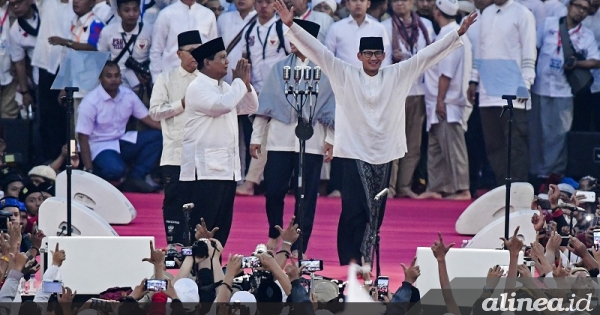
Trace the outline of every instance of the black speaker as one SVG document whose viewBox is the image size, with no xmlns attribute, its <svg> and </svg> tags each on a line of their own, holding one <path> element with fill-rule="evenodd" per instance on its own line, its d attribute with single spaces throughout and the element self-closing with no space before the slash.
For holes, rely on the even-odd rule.
<svg viewBox="0 0 600 315">
<path fill-rule="evenodd" d="M 31 129 L 32 120 L 12 119 L 0 119 L 0 136 L 7 144 L 6 153 L 10 154 L 15 153 L 20 153 L 22 157 L 22 163 L 20 164 L 28 165 L 30 161 Z"/>
<path fill-rule="evenodd" d="M 600 132 L 569 132 L 568 137 L 568 160 L 567 175 L 576 179 L 589 175 L 593 176 L 597 178 L 600 177 Z"/>
</svg>

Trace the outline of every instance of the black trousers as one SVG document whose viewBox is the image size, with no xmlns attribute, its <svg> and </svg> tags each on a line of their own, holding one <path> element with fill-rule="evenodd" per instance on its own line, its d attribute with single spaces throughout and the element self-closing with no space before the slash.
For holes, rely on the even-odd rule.
<svg viewBox="0 0 600 315">
<path fill-rule="evenodd" d="M 596 93 L 592 93 L 588 88 L 575 96 L 574 103 L 574 109 L 572 126 L 571 131 L 596 132 L 600 132 L 600 92 Z"/>
<path fill-rule="evenodd" d="M 373 242 L 372 235 L 372 218 L 377 220 L 376 230 L 380 228 L 384 217 L 387 198 L 387 193 L 382 197 L 378 207 L 373 198 L 381 191 L 389 186 L 391 166 L 391 162 L 383 165 L 369 165 L 361 161 L 350 159 L 340 159 L 343 163 L 344 180 L 342 187 L 342 208 L 338 228 L 338 254 L 341 266 L 348 265 L 352 260 L 361 265 L 361 258 L 369 254 L 364 252 L 370 251 Z M 359 170 L 360 164 L 363 168 Z M 374 171 L 379 168 L 379 172 Z"/>
<path fill-rule="evenodd" d="M 470 193 L 474 196 L 479 188 L 480 180 L 484 174 L 484 170 L 490 168 L 485 149 L 485 144 L 481 121 L 481 117 L 478 98 L 480 94 L 476 94 L 476 101 L 471 114 L 468 120 L 468 129 L 465 135 L 465 142 L 466 142 L 469 165 Z"/>
<path fill-rule="evenodd" d="M 39 129 L 43 156 L 45 160 L 54 160 L 61 152 L 62 146 L 67 143 L 67 136 L 66 132 L 68 120 L 66 115 L 66 107 L 60 105 L 58 101 L 60 90 L 50 90 L 56 76 L 40 68 L 39 71 L 39 98 Z M 74 125 L 72 130 L 74 133 Z"/>
<path fill-rule="evenodd" d="M 233 209 L 236 186 L 236 182 L 232 180 L 197 180 L 197 181 L 185 183 L 190 187 L 190 194 L 194 207 L 191 212 L 190 219 L 190 226 L 193 230 L 196 225 L 200 223 L 203 218 L 209 231 L 215 227 L 219 228 L 214 237 L 225 247 L 230 232 L 233 218 Z"/>
<path fill-rule="evenodd" d="M 279 237 L 279 232 L 275 228 L 276 224 L 285 229 L 287 227 L 283 225 L 284 199 L 290 187 L 290 180 L 295 173 L 293 180 L 297 181 L 298 176 L 299 158 L 299 153 L 294 152 L 272 151 L 268 151 L 267 161 L 264 171 L 264 180 L 266 203 L 266 209 L 269 226 L 269 238 L 275 238 Z M 297 206 L 294 213 L 297 222 L 303 223 L 299 227 L 302 232 L 302 251 L 306 251 L 313 227 L 317 199 L 320 180 L 320 174 L 324 156 L 320 155 L 306 153 L 304 161 L 305 203 L 303 217 L 299 218 Z M 298 247 L 298 243 L 294 243 L 291 250 L 296 250 Z M 298 204 L 299 198 L 298 191 L 296 194 L 296 201 Z"/>
<path fill-rule="evenodd" d="M 162 172 L 162 178 L 164 186 L 163 215 L 166 235 L 168 244 L 182 244 L 188 247 L 193 240 L 194 233 L 188 234 L 189 231 L 193 231 L 195 226 L 187 225 L 185 214 L 183 210 L 183 205 L 191 202 L 191 194 L 186 190 L 188 186 L 179 181 L 180 171 L 180 166 L 170 165 L 161 166 Z"/>
</svg>

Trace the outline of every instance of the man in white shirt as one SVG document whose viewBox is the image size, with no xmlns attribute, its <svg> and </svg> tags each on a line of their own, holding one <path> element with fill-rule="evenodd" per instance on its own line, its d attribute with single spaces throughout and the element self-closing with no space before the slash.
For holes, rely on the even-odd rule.
<svg viewBox="0 0 600 315">
<path fill-rule="evenodd" d="M 242 51 L 244 36 L 243 38 L 245 28 L 257 19 L 257 13 L 254 7 L 254 0 L 234 0 L 233 2 L 237 10 L 235 11 L 225 12 L 218 18 L 217 23 L 219 33 L 222 37 L 228 53 L 229 66 L 230 70 L 224 79 L 230 85 L 232 81 L 232 70 L 235 69 L 238 60 L 242 58 L 243 49 Z"/>
<path fill-rule="evenodd" d="M 330 27 L 333 23 L 333 19 L 328 15 L 324 13 L 315 11 L 308 6 L 308 0 L 290 0 L 295 9 L 294 13 L 295 13 L 296 18 L 313 22 L 319 25 L 320 27 L 319 33 L 318 37 L 319 41 L 323 42 Z"/>
<path fill-rule="evenodd" d="M 537 51 L 535 46 L 536 36 L 535 19 L 530 10 L 514 0 L 494 0 L 494 4 L 484 10 L 479 19 L 480 29 L 479 39 L 475 50 L 474 59 L 505 59 L 514 60 L 520 69 L 526 86 L 529 90 L 535 78 L 535 64 L 537 56 Z M 480 77 L 493 74 L 480 74 L 477 68 L 473 67 L 469 89 L 469 101 L 474 104 L 476 91 L 479 87 L 479 106 L 487 156 L 496 178 L 497 185 L 501 185 L 505 182 L 507 163 L 507 149 L 506 144 L 508 132 L 508 113 L 500 117 L 502 109 L 508 103 L 499 96 L 490 96 L 486 91 L 485 82 L 480 82 Z M 514 182 L 526 182 L 528 178 L 529 153 L 528 148 L 528 111 L 529 107 L 527 99 L 518 99 L 513 102 L 514 106 L 514 118 L 512 128 L 511 169 L 511 177 Z"/>
<path fill-rule="evenodd" d="M 240 59 L 234 72 L 232 86 L 222 80 L 228 70 L 228 60 L 223 41 L 220 37 L 202 45 L 191 52 L 198 63 L 199 72 L 197 77 L 189 86 L 185 95 L 186 104 L 184 115 L 185 124 L 182 151 L 180 181 L 189 182 L 188 186 L 192 186 L 194 194 L 192 199 L 195 206 L 190 217 L 190 226 L 195 226 L 203 218 L 208 229 L 219 228 L 214 236 L 225 247 L 229 234 L 233 217 L 233 203 L 235 195 L 236 181 L 241 180 L 237 115 L 252 114 L 258 107 L 258 99 L 256 93 L 250 84 L 250 66 L 245 59 Z"/>
<path fill-rule="evenodd" d="M 93 173 L 118 186 L 124 191 L 142 192 L 146 193 L 155 191 L 154 187 L 145 182 L 145 178 L 153 168 L 161 153 L 162 141 L 160 130 L 149 130 L 126 132 L 127 123 L 132 115 L 148 126 L 156 129 L 160 129 L 160 124 L 152 120 L 148 115 L 148 111 L 133 91 L 121 85 L 120 67 L 115 63 L 109 60 L 103 70 L 100 77 L 100 84 L 86 95 L 80 104 L 77 122 L 75 130 L 78 134 L 81 151 L 81 157 L 85 170 Z M 131 169 L 127 172 L 127 163 L 131 163 Z M 122 179 L 127 174 L 127 180 L 121 183 Z"/>
<path fill-rule="evenodd" d="M 117 0 L 117 12 L 120 18 L 120 22 L 111 24 L 107 26 L 102 30 L 98 45 L 98 51 L 109 51 L 111 54 L 111 60 L 119 64 L 123 78 L 123 84 L 135 91 L 138 92 L 142 86 L 146 87 L 151 81 L 148 65 L 149 61 L 150 48 L 152 44 L 152 25 L 147 25 L 143 23 L 138 23 L 140 15 L 140 0 Z M 143 66 L 144 71 L 136 71 L 130 68 L 134 60 L 137 64 L 134 65 Z"/>
<path fill-rule="evenodd" d="M 19 91 L 22 96 L 22 103 L 26 108 L 33 105 L 35 93 L 34 86 L 37 86 L 39 75 L 38 70 L 35 66 L 32 70 L 32 78 L 29 78 L 27 69 L 31 66 L 31 60 L 33 57 L 37 38 L 41 23 L 41 21 L 37 7 L 31 0 L 13 0 L 8 2 L 13 14 L 17 17 L 17 21 L 11 26 L 9 34 L 10 40 L 10 56 L 15 66 L 15 73 L 19 86 Z M 30 85 L 30 80 L 33 81 L 33 86 Z M 30 59 L 25 58 L 26 56 Z"/>
<path fill-rule="evenodd" d="M 177 53 L 181 61 L 180 67 L 160 74 L 157 79 L 152 92 L 149 114 L 154 121 L 160 121 L 163 138 L 163 149 L 160 163 L 164 188 L 163 215 L 168 244 L 187 244 L 190 240 L 183 237 L 186 233 L 183 205 L 188 202 L 189 194 L 183 191 L 187 185 L 181 185 L 179 181 L 183 135 L 183 130 L 185 123 L 183 115 L 185 108 L 185 94 L 190 83 L 198 76 L 197 63 L 190 52 L 200 46 L 201 40 L 199 32 L 195 30 L 179 34 L 178 39 L 179 49 Z"/>
<path fill-rule="evenodd" d="M 472 54 L 470 41 L 467 37 L 462 39 L 464 46 L 455 51 L 425 72 L 425 98 L 427 117 L 428 144 L 427 163 L 428 174 L 427 191 L 418 197 L 423 198 L 442 198 L 466 200 L 471 199 L 471 195 L 469 191 L 469 174 L 467 152 L 464 134 L 468 116 L 466 92 L 472 64 Z M 460 26 L 455 22 L 459 7 L 458 2 L 453 0 L 438 0 L 434 9 L 434 18 L 441 28 L 437 38 L 442 38 L 447 34 L 457 30 Z"/>
<path fill-rule="evenodd" d="M 61 153 L 61 148 L 65 143 L 66 127 L 68 123 L 65 107 L 58 102 L 59 91 L 51 89 L 63 57 L 67 52 L 67 47 L 50 44 L 49 38 L 55 36 L 66 38 L 70 37 L 71 22 L 75 16 L 70 0 L 52 0 L 40 2 L 40 10 L 41 22 L 33 54 L 32 65 L 38 68 L 39 74 L 39 84 L 38 89 L 39 95 L 44 96 L 39 98 L 39 111 L 41 150 L 46 160 L 52 160 Z"/>
<path fill-rule="evenodd" d="M 559 17 L 566 16 L 567 12 L 567 9 L 565 5 L 561 1 L 557 0 L 547 0 L 543 2 L 546 12 L 546 17 Z"/>
<path fill-rule="evenodd" d="M 284 199 L 289 190 L 289 182 L 298 182 L 299 153 L 299 142 L 295 132 L 298 121 L 297 113 L 286 100 L 292 101 L 292 96 L 286 97 L 282 92 L 285 88 L 282 73 L 283 66 L 289 66 L 292 70 L 297 66 L 311 68 L 302 71 L 311 71 L 315 66 L 292 45 L 292 54 L 274 65 L 266 82 L 269 88 L 259 95 L 259 108 L 254 119 L 250 153 L 255 159 L 264 154 L 268 156 L 264 172 L 264 180 L 267 216 L 269 224 L 269 240 L 266 247 L 276 251 L 281 240 L 276 226 L 283 227 Z M 329 162 L 333 153 L 333 127 L 335 100 L 329 81 L 326 76 L 322 76 L 319 85 L 319 92 L 314 109 L 314 117 L 310 117 L 308 102 L 303 109 L 302 118 L 306 121 L 310 118 L 314 133 L 305 143 L 305 153 L 303 167 L 303 176 L 305 189 L 303 215 L 301 219 L 297 205 L 294 215 L 303 235 L 302 244 L 302 255 L 306 251 L 312 231 L 320 180 L 321 170 L 325 153 L 325 162 Z M 320 33 L 318 24 L 306 20 L 294 19 L 296 23 L 317 39 Z M 297 241 L 291 248 L 293 256 L 298 256 L 299 245 Z M 267 137 L 266 148 L 260 145 L 264 142 L 264 137 Z M 303 88 L 305 83 L 302 79 L 299 83 Z M 300 196 L 296 193 L 297 204 Z"/>
<path fill-rule="evenodd" d="M 531 174 L 545 179 L 552 174 L 565 175 L 567 168 L 567 134 L 570 130 L 573 119 L 573 94 L 564 71 L 574 68 L 591 69 L 600 68 L 600 53 L 592 31 L 580 24 L 588 14 L 590 7 L 589 0 L 572 0 L 568 7 L 568 13 L 566 17 L 552 17 L 547 19 L 538 36 L 538 47 L 540 51 L 537 67 L 537 73 L 535 82 L 532 88 L 532 109 L 530 115 Z M 585 59 L 576 60 L 572 66 L 565 59 L 563 51 L 563 42 L 560 37 L 561 29 L 568 30 L 569 37 L 575 52 Z"/>
<path fill-rule="evenodd" d="M 217 37 L 218 33 L 215 15 L 207 8 L 199 4 L 194 0 L 178 0 L 160 11 L 153 27 L 152 44 L 150 52 L 150 68 L 154 82 L 159 74 L 179 67 L 180 63 L 176 53 L 178 49 L 177 42 L 177 36 L 181 33 L 190 30 L 199 30 L 203 42 L 211 40 Z"/>
<path fill-rule="evenodd" d="M 338 228 L 338 253 L 341 265 L 347 265 L 351 261 L 362 262 L 365 267 L 363 273 L 364 280 L 370 280 L 369 276 L 374 233 L 379 229 L 384 215 L 386 198 L 385 194 L 375 200 L 376 195 L 388 187 L 391 163 L 395 159 L 400 158 L 406 153 L 405 124 L 405 110 L 402 102 L 406 97 L 414 80 L 426 70 L 458 48 L 462 45 L 461 37 L 476 18 L 475 14 L 465 21 L 459 30 L 451 33 L 419 52 L 417 56 L 392 66 L 381 68 L 381 64 L 385 58 L 383 37 L 361 37 L 356 58 L 363 64 L 360 68 L 349 64 L 337 58 L 328 49 L 293 22 L 293 16 L 281 0 L 276 5 L 276 9 L 283 22 L 290 28 L 286 35 L 305 56 L 321 67 L 329 79 L 336 98 L 334 155 L 344 160 L 344 176 L 342 196 L 342 211 Z"/>
<path fill-rule="evenodd" d="M 424 95 L 425 89 L 423 76 L 420 76 L 413 84 L 410 92 L 405 102 L 406 112 L 406 132 L 408 152 L 403 158 L 393 161 L 390 180 L 390 196 L 414 198 L 418 196 L 411 190 L 413 175 L 421 157 L 421 148 L 423 128 L 423 124 L 425 117 L 425 106 Z M 382 22 L 390 39 L 392 47 L 392 62 L 397 63 L 412 57 L 432 42 L 435 36 L 432 24 L 428 19 L 421 17 L 416 13 L 412 11 L 413 5 L 413 0 L 393 0 L 391 4 L 392 14 L 391 18 Z"/>
<path fill-rule="evenodd" d="M 543 26 L 544 23 L 547 16 L 546 12 L 546 8 L 542 0 L 518 0 L 518 2 L 527 8 L 533 13 L 535 20 L 536 26 L 536 30 Z"/>
</svg>

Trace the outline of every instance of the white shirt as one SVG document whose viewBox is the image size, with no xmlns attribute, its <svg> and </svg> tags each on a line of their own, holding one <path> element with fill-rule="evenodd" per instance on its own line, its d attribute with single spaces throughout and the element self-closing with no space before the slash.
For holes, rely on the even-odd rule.
<svg viewBox="0 0 600 315">
<path fill-rule="evenodd" d="M 588 15 L 582 23 L 584 26 L 592 31 L 595 37 L 595 38 L 600 50 L 600 9 L 593 15 Z M 594 78 L 594 82 L 591 88 L 591 93 L 596 93 L 600 92 L 600 69 L 591 69 L 591 72 Z"/>
<path fill-rule="evenodd" d="M 234 79 L 231 86 L 225 82 L 215 80 L 199 72 L 197 77 L 189 86 L 186 93 L 186 107 L 184 113 L 184 136 L 182 144 L 181 174 L 180 181 L 209 180 L 231 180 L 236 181 L 241 179 L 241 167 L 239 153 L 239 144 L 238 115 L 253 114 L 258 108 L 258 99 L 256 91 L 248 92 L 246 86 L 241 79 Z"/>
<path fill-rule="evenodd" d="M 536 38 L 535 19 L 533 15 L 527 8 L 513 0 L 509 0 L 504 5 L 500 6 L 493 4 L 485 9 L 475 24 L 481 23 L 478 43 L 475 52 L 474 59 L 514 59 L 521 71 L 526 87 L 530 88 L 535 78 L 535 63 L 537 56 L 537 51 L 535 46 Z M 479 71 L 473 66 L 471 81 L 479 82 L 479 103 L 480 107 L 503 106 L 507 103 L 499 96 L 488 96 L 485 90 L 485 84 L 479 80 Z M 514 101 L 514 108 L 525 109 L 527 103 Z"/>
<path fill-rule="evenodd" d="M 48 39 L 52 36 L 58 36 L 64 38 L 71 38 L 70 30 L 72 21 L 76 15 L 73 11 L 72 6 L 72 0 L 64 4 L 59 0 L 42 0 L 40 8 L 41 23 L 32 60 L 32 65 L 46 70 L 50 73 L 55 74 L 62 60 L 62 56 L 66 55 L 67 47 L 58 45 L 53 45 L 49 44 Z"/>
<path fill-rule="evenodd" d="M 164 72 L 159 75 L 154 85 L 150 102 L 150 109 L 149 114 L 152 119 L 156 121 L 160 121 L 163 137 L 163 148 L 160 165 L 180 165 L 182 148 L 183 132 L 185 121 L 183 116 L 184 108 L 182 104 L 182 100 L 185 96 L 187 89 L 190 84 L 198 75 L 198 70 L 192 73 L 187 72 L 181 66 L 168 72 Z"/>
<path fill-rule="evenodd" d="M 180 1 L 178 1 L 161 10 L 153 28 L 153 33 L 152 37 L 153 41 L 150 53 L 150 68 L 154 80 L 162 71 L 169 71 L 180 66 L 180 61 L 176 53 L 178 49 L 178 35 L 183 32 L 191 30 L 199 30 L 202 42 L 205 43 L 217 37 L 218 34 L 215 15 L 212 11 L 199 4 L 195 3 L 190 7 Z"/>
<path fill-rule="evenodd" d="M 399 39 L 399 46 L 402 52 L 410 55 L 411 56 L 415 55 L 418 51 L 426 47 L 427 43 L 424 34 L 419 27 L 419 33 L 417 42 L 411 53 L 410 49 L 403 44 L 401 39 Z M 424 81 L 424 77 L 420 76 L 413 84 L 410 91 L 408 95 L 410 96 L 417 95 L 424 95 L 425 91 Z M 433 42 L 435 35 L 431 21 L 425 18 L 420 17 L 421 22 L 425 25 L 428 33 L 427 35 L 430 41 Z M 389 36 L 389 41 L 392 41 L 393 32 L 392 25 L 393 27 L 392 18 L 385 20 L 380 23 L 385 27 L 386 31 Z M 393 50 L 389 51 L 393 54 Z"/>
<path fill-rule="evenodd" d="M 264 116 L 256 116 L 253 123 L 253 129 L 250 144 L 262 144 L 266 128 L 268 128 L 267 137 L 267 142 L 265 151 L 299 152 L 299 141 L 295 134 L 295 129 L 297 125 L 297 117 L 295 113 L 293 123 L 286 124 L 276 119 L 270 119 Z M 323 155 L 325 148 L 325 142 L 333 145 L 334 139 L 334 131 L 318 121 L 313 127 L 314 133 L 312 137 L 305 142 L 305 153 Z M 301 76 L 303 79 L 304 73 L 304 68 L 310 63 L 307 57 L 303 63 L 300 58 L 296 58 L 296 66 L 302 67 L 303 71 Z M 304 86 L 303 80 L 300 80 L 300 86 Z M 290 106 L 287 102 L 284 106 Z M 281 88 L 284 87 L 282 82 Z"/>
<path fill-rule="evenodd" d="M 257 13 L 254 9 L 252 12 L 248 13 L 244 19 L 243 19 L 238 11 L 225 12 L 220 15 L 217 22 L 219 33 L 223 40 L 226 48 L 228 47 L 233 40 Z M 232 71 L 237 65 L 237 63 L 242 57 L 244 41 L 243 32 L 241 38 L 237 45 L 232 48 L 228 55 L 228 60 L 229 62 L 227 75 L 224 77 L 224 81 L 231 85 L 232 77 Z"/>
<path fill-rule="evenodd" d="M 11 26 L 10 24 L 8 0 L 5 5 L 0 8 L 0 21 L 2 24 L 2 31 L 0 34 L 0 85 L 4 86 L 9 84 L 13 81 L 13 77 L 10 71 L 11 69 L 10 44 L 9 31 Z"/>
<path fill-rule="evenodd" d="M 138 119 L 142 119 L 148 116 L 148 110 L 133 91 L 120 85 L 118 93 L 114 99 L 107 93 L 100 84 L 85 96 L 78 108 L 78 117 L 75 131 L 89 136 L 89 140 L 92 160 L 101 152 L 105 150 L 112 150 L 120 152 L 120 147 L 119 140 L 135 143 L 137 139 L 137 131 L 126 132 L 127 123 L 132 115 Z"/>
<path fill-rule="evenodd" d="M 533 92 L 539 95 L 554 97 L 573 97 L 571 88 L 564 73 L 564 54 L 562 49 L 558 50 L 559 36 L 559 17 L 552 17 L 547 19 L 545 24 L 538 37 L 538 47 L 540 47 L 540 52 L 538 61 L 536 79 L 532 89 Z M 592 31 L 580 24 L 576 27 L 569 30 L 569 36 L 576 52 L 587 52 L 586 59 L 593 59 L 600 60 L 600 54 Z"/>
<path fill-rule="evenodd" d="M 296 17 L 296 18 L 313 22 L 320 26 L 319 32 L 317 37 L 319 41 L 324 42 L 327 34 L 330 27 L 334 22 L 333 18 L 327 14 L 320 12 L 314 11 L 309 7 L 306 12 L 301 15 Z"/>
<path fill-rule="evenodd" d="M 563 3 L 558 0 L 545 0 L 544 4 L 546 11 L 546 17 L 559 17 L 566 16 L 567 14 L 567 8 Z"/>
<path fill-rule="evenodd" d="M 9 32 L 10 44 L 10 57 L 13 62 L 17 62 L 23 60 L 27 55 L 31 59 L 33 56 L 37 40 L 37 36 L 33 36 L 27 33 L 22 29 L 16 20 L 11 27 Z M 30 19 L 25 20 L 33 29 L 36 29 L 39 23 L 41 31 L 41 21 L 38 14 L 34 12 L 34 16 Z M 39 79 L 39 74 L 37 67 L 33 67 L 32 72 L 34 82 L 37 86 Z"/>
<path fill-rule="evenodd" d="M 477 23 L 472 24 L 467 31 L 466 35 L 468 37 L 472 47 L 472 54 L 474 57 L 475 53 L 475 50 L 478 45 L 480 33 L 481 31 L 481 23 L 475 22 Z M 477 13 L 478 17 L 481 16 L 481 12 L 478 8 L 474 11 Z M 466 16 L 462 19 L 461 24 L 462 24 L 467 17 L 468 19 L 468 16 Z"/>
<path fill-rule="evenodd" d="M 405 128 L 405 109 L 404 102 L 415 79 L 427 69 L 463 44 L 456 31 L 422 50 L 415 56 L 405 61 L 383 68 L 373 77 L 366 74 L 363 69 L 349 64 L 337 58 L 317 40 L 298 26 L 294 24 L 286 34 L 304 55 L 322 68 L 323 72 L 329 79 L 336 98 L 334 156 L 361 160 L 371 164 L 383 164 L 402 157 L 407 152 Z"/>
<path fill-rule="evenodd" d="M 109 4 L 104 1 L 98 3 L 92 8 L 92 12 L 104 23 L 106 24 L 113 15 L 113 12 Z M 114 18 L 113 19 L 109 22 L 113 22 Z"/>
<path fill-rule="evenodd" d="M 468 86 L 468 78 L 470 73 L 472 62 L 472 57 L 471 44 L 468 38 L 462 38 L 464 46 L 457 49 L 425 72 L 425 97 L 427 120 L 427 131 L 430 131 L 431 125 L 439 123 L 438 117 L 436 113 L 437 100 L 439 84 L 439 80 L 442 75 L 450 78 L 450 84 L 445 96 L 444 101 L 446 108 L 446 121 L 450 123 L 457 123 L 466 124 L 465 113 L 465 109 L 468 104 L 466 96 L 466 89 Z M 441 28 L 437 38 L 442 38 L 453 31 L 455 32 L 461 27 L 454 21 L 449 24 Z"/>
<path fill-rule="evenodd" d="M 390 65 L 392 53 L 389 35 L 382 24 L 376 20 L 366 16 L 363 23 L 359 26 L 352 16 L 350 16 L 332 24 L 327 34 L 324 44 L 336 57 L 356 67 L 362 67 L 362 63 L 357 57 L 360 45 L 360 39 L 363 37 L 382 37 L 386 56 L 385 60 L 382 61 L 382 66 Z"/>
<path fill-rule="evenodd" d="M 279 49 L 280 43 L 276 30 L 277 16 L 272 16 L 274 17 L 262 26 L 257 18 L 256 23 L 250 31 L 247 42 L 245 41 L 246 29 L 244 32 L 242 40 L 242 51 L 244 54 L 249 46 L 250 56 L 250 60 L 252 64 L 251 71 L 251 84 L 259 94 L 262 89 L 263 83 L 268 76 L 273 65 L 287 56 L 283 48 Z M 291 50 L 288 40 L 284 44 L 288 54 Z M 283 33 L 287 30 L 286 26 L 282 25 Z"/>
<path fill-rule="evenodd" d="M 518 0 L 518 2 L 527 8 L 533 13 L 535 20 L 536 30 L 540 29 L 543 25 L 547 16 L 545 4 L 540 0 Z"/>
<path fill-rule="evenodd" d="M 110 51 L 112 60 L 116 59 L 134 34 L 138 34 L 136 41 L 132 43 L 127 52 L 125 52 L 119 61 L 123 82 L 127 87 L 134 88 L 139 85 L 139 81 L 134 71 L 125 66 L 126 61 L 131 55 L 137 61 L 141 63 L 149 60 L 150 48 L 152 44 L 152 25 L 148 25 L 144 24 L 140 34 L 139 24 L 130 32 L 123 31 L 122 23 L 111 23 L 102 30 L 98 45 L 98 51 Z"/>
</svg>

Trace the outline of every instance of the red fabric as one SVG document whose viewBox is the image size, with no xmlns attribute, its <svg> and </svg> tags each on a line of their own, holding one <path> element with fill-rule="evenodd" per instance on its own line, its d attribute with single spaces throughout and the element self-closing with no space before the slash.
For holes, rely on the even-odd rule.
<svg viewBox="0 0 600 315">
<path fill-rule="evenodd" d="M 152 300 L 152 302 L 161 303 L 166 303 L 168 299 L 168 297 L 165 293 L 161 292 L 157 292 L 153 295 Z"/>
<path fill-rule="evenodd" d="M 33 227 L 38 221 L 38 216 L 28 216 L 28 223 L 25 229 L 25 233 L 32 233 Z"/>
<path fill-rule="evenodd" d="M 455 230 L 455 222 L 471 201 L 431 200 L 388 199 L 386 208 L 385 217 L 381 230 L 381 267 L 382 275 L 390 276 L 390 287 L 399 287 L 404 279 L 404 275 L 398 263 L 410 264 L 416 252 L 416 247 L 430 247 L 437 238 L 437 231 L 441 232 L 447 244 L 452 243 L 461 244 L 463 239 L 470 239 L 471 237 L 458 235 Z M 307 253 L 308 258 L 320 259 L 324 260 L 324 270 L 321 274 L 328 277 L 345 280 L 347 276 L 347 267 L 339 267 L 336 244 L 338 224 L 341 208 L 341 198 L 319 197 L 317 204 L 315 223 Z M 224 260 L 232 253 L 245 253 L 253 250 L 257 244 L 266 242 L 268 226 L 265 214 L 265 196 L 236 196 L 232 229 L 223 254 Z M 137 217 L 131 224 L 113 226 L 120 236 L 154 236 L 157 249 L 166 247 L 165 229 L 161 212 L 163 194 L 137 194 L 127 193 L 126 195 L 137 211 Z M 288 224 L 294 211 L 294 197 L 290 196 L 285 198 L 285 207 L 284 226 Z"/>
<path fill-rule="evenodd" d="M 166 303 L 168 299 L 168 296 L 164 293 L 160 292 L 156 292 L 152 297 L 152 301 L 148 314 L 151 315 L 166 315 Z"/>
</svg>

